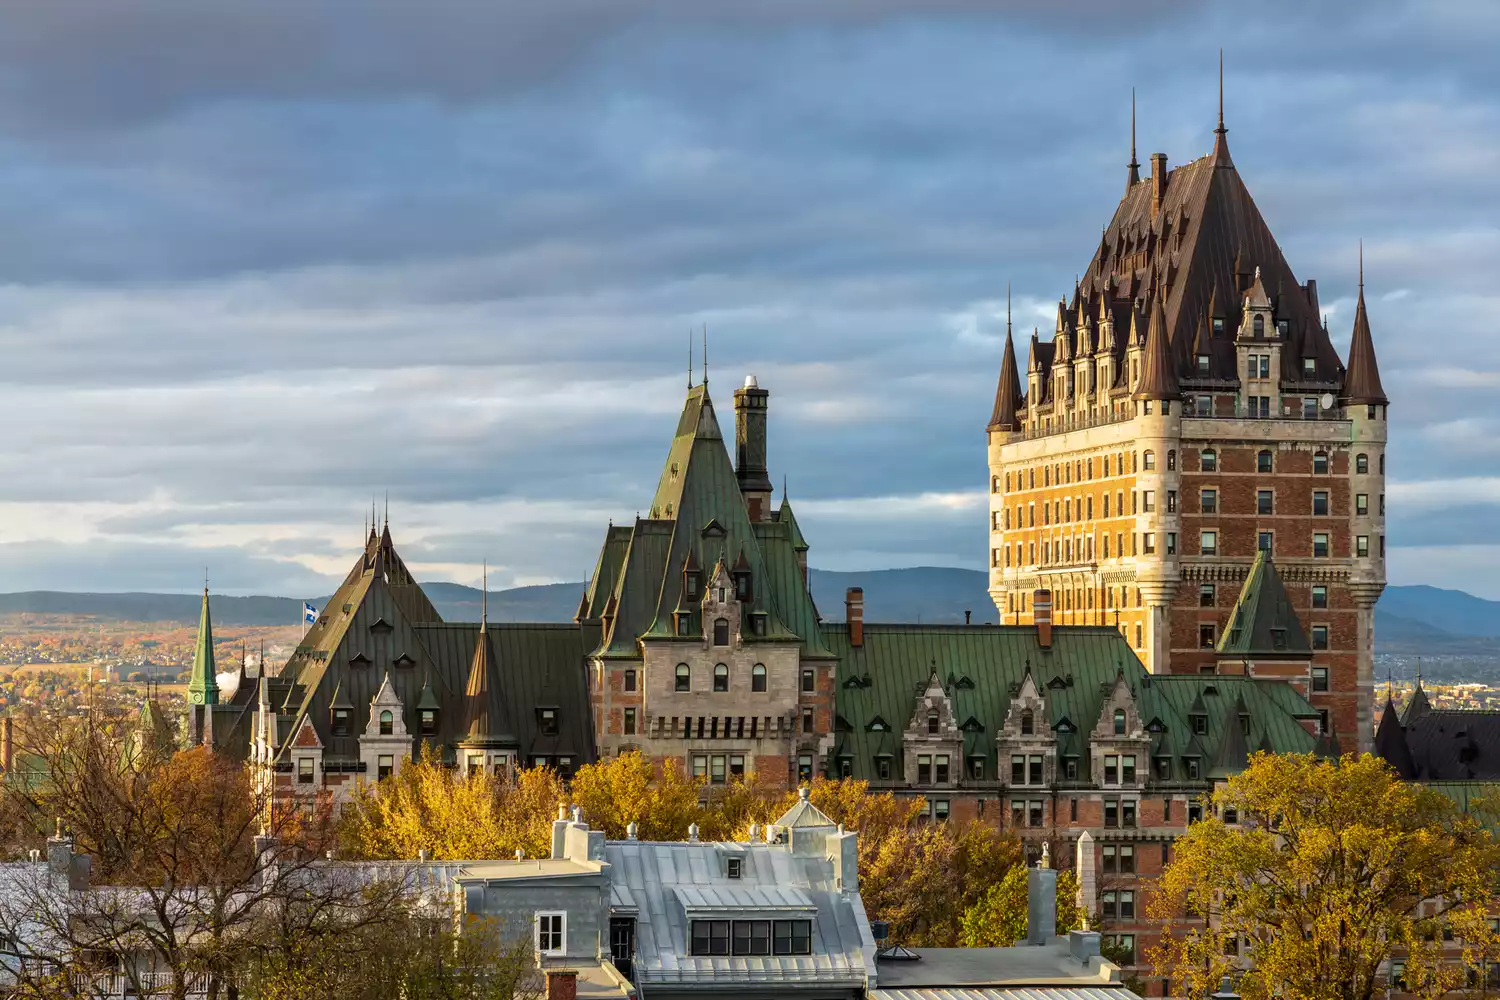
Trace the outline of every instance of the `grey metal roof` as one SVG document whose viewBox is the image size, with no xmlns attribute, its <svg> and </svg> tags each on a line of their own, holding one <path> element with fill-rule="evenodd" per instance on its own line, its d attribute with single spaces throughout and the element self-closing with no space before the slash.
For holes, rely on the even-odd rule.
<svg viewBox="0 0 1500 1000">
<path fill-rule="evenodd" d="M 638 984 L 695 982 L 703 985 L 753 983 L 843 983 L 860 986 L 873 980 L 875 944 L 858 894 L 845 895 L 835 889 L 833 864 L 824 858 L 794 857 L 785 845 L 609 841 L 605 847 L 606 859 L 612 867 L 612 907 L 637 907 L 635 977 Z M 748 914 L 787 904 L 807 908 L 813 915 L 812 954 L 801 956 L 690 956 L 684 900 L 702 900 L 707 908 L 741 900 Z M 725 854 L 745 859 L 740 880 L 726 878 L 722 859 Z"/>
<path fill-rule="evenodd" d="M 1083 986 L 992 988 L 914 988 L 876 989 L 868 992 L 868 1000 L 1139 1000 L 1138 996 L 1122 985 L 1101 987 Z"/>
</svg>

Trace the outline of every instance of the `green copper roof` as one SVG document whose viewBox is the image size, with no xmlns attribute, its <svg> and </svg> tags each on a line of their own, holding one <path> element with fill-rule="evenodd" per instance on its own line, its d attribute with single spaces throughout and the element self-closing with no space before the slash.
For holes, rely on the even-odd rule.
<svg viewBox="0 0 1500 1000">
<path fill-rule="evenodd" d="M 1310 645 L 1272 561 L 1261 551 L 1257 555 L 1248 573 L 1227 626 L 1216 647 L 1218 654 L 1263 657 L 1305 658 L 1311 655 Z"/>
<path fill-rule="evenodd" d="M 216 680 L 216 672 L 208 588 L 204 588 L 199 629 L 195 647 L 195 653 L 188 687 L 189 701 L 194 704 L 217 705 L 219 692 Z"/>
<path fill-rule="evenodd" d="M 899 761 L 901 736 L 934 669 L 942 681 L 964 735 L 965 757 L 983 757 L 985 775 L 998 776 L 995 738 L 1028 671 L 1047 705 L 1047 721 L 1056 735 L 1060 757 L 1076 757 L 1085 782 L 1089 735 L 1119 677 L 1130 687 L 1142 723 L 1151 737 L 1151 757 L 1169 757 L 1169 782 L 1189 781 L 1187 759 L 1195 757 L 1199 783 L 1207 783 L 1214 771 L 1242 769 L 1250 748 L 1290 752 L 1312 752 L 1316 742 L 1301 720 L 1317 718 L 1317 711 L 1287 684 L 1244 677 L 1148 674 L 1118 632 L 1108 627 L 1054 626 L 1052 647 L 1041 649 L 1032 626 L 889 625 L 865 623 L 863 645 L 852 647 L 845 623 L 828 623 L 820 631 L 839 658 L 833 764 L 847 757 L 854 777 L 877 781 L 876 756 L 892 755 Z M 893 777 L 902 785 L 898 764 Z"/>
<path fill-rule="evenodd" d="M 777 513 L 777 521 L 788 526 L 792 545 L 795 550 L 805 552 L 809 547 L 801 532 L 788 498 L 784 494 L 782 503 Z"/>
<path fill-rule="evenodd" d="M 809 657 L 829 656 L 817 628 L 818 616 L 798 563 L 797 532 L 793 520 L 751 521 L 706 385 L 689 391 L 649 513 L 626 529 L 611 528 L 597 563 L 587 602 L 591 613 L 606 623 L 598 656 L 638 658 L 640 637 L 667 639 L 677 636 L 676 615 L 699 613 L 700 595 L 684 595 L 684 567 L 693 566 L 700 588 L 710 583 L 717 566 L 750 573 L 751 593 L 740 627 L 745 642 L 800 642 Z M 765 615 L 765 634 L 754 635 L 750 615 Z M 701 621 L 692 623 L 694 634 L 701 634 Z"/>
</svg>

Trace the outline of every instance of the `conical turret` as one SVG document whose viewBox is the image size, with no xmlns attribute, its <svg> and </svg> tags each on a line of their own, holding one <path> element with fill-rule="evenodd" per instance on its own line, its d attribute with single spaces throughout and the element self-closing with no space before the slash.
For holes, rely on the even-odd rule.
<svg viewBox="0 0 1500 1000">
<path fill-rule="evenodd" d="M 1170 400 L 1179 398 L 1181 393 L 1167 338 L 1165 315 L 1162 301 L 1165 296 L 1165 289 L 1159 289 L 1155 296 L 1147 328 L 1143 352 L 1140 377 L 1132 398 L 1138 400 Z"/>
<path fill-rule="evenodd" d="M 191 704 L 212 706 L 218 704 L 219 694 L 216 676 L 209 593 L 206 586 L 203 594 L 198 635 L 188 689 L 188 699 Z"/>
<path fill-rule="evenodd" d="M 1021 398 L 1021 390 L 1011 329 L 1009 298 L 1008 293 L 1006 341 L 992 415 L 988 430 L 1012 431 L 1019 429 L 1017 414 L 1018 405 Z"/>
<path fill-rule="evenodd" d="M 1359 288 L 1343 394 L 1345 402 L 1352 404 L 1384 404 L 1388 402 L 1381 383 L 1373 341 L 1367 316 L 1363 287 L 1362 247 L 1360 250 Z"/>
</svg>

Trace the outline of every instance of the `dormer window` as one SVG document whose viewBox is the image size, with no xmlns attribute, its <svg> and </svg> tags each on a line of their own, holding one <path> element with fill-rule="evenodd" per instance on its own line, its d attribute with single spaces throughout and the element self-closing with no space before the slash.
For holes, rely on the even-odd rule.
<svg viewBox="0 0 1500 1000">
<path fill-rule="evenodd" d="M 558 723 L 557 710 L 553 708 L 540 708 L 538 712 L 539 730 L 544 735 L 558 735 Z"/>
<path fill-rule="evenodd" d="M 394 665 L 399 668 L 409 668 L 415 666 L 415 660 L 410 656 L 406 654 L 402 654 L 394 661 Z"/>
<path fill-rule="evenodd" d="M 725 872 L 727 878 L 737 880 L 742 878 L 742 873 L 743 859 L 736 857 L 731 857 L 726 859 Z"/>
<path fill-rule="evenodd" d="M 751 596 L 751 574 L 747 571 L 740 571 L 735 574 L 736 595 L 738 600 L 743 601 L 748 601 Z"/>
<path fill-rule="evenodd" d="M 340 708 L 335 708 L 332 712 L 332 731 L 334 736 L 347 736 L 349 732 L 349 719 L 350 713 L 348 709 Z"/>
<path fill-rule="evenodd" d="M 727 597 L 727 593 L 726 588 L 722 585 L 715 588 L 715 600 L 718 604 L 722 604 L 726 603 Z"/>
<path fill-rule="evenodd" d="M 363 652 L 358 652 L 351 657 L 349 662 L 351 666 L 362 667 L 370 666 L 371 658 Z"/>
<path fill-rule="evenodd" d="M 1207 719 L 1206 715 L 1200 714 L 1195 714 L 1191 716 L 1192 731 L 1196 735 L 1206 735 L 1208 730 L 1207 727 Z"/>
<path fill-rule="evenodd" d="M 1216 317 L 1211 320 L 1212 326 L 1212 330 L 1214 334 L 1222 334 L 1224 330 L 1224 318 Z"/>
<path fill-rule="evenodd" d="M 1305 358 L 1303 361 L 1303 374 L 1305 378 L 1313 378 L 1316 374 L 1316 359 L 1312 358 Z"/>
<path fill-rule="evenodd" d="M 1253 317 L 1252 325 L 1253 335 L 1254 339 L 1259 339 L 1263 338 L 1265 330 L 1264 317 L 1258 314 Z"/>
<path fill-rule="evenodd" d="M 384 736 L 389 736 L 393 735 L 393 713 L 389 710 L 383 710 L 379 716 L 379 735 Z"/>
<path fill-rule="evenodd" d="M 1126 712 L 1122 709 L 1116 709 L 1113 715 L 1113 731 L 1115 736 L 1124 736 L 1126 732 Z"/>
<path fill-rule="evenodd" d="M 1206 354 L 1200 354 L 1196 356 L 1197 366 L 1197 371 L 1199 375 L 1205 377 L 1210 374 L 1210 356 Z"/>
<path fill-rule="evenodd" d="M 691 614 L 688 612 L 676 612 L 675 615 L 677 627 L 677 635 L 681 637 L 691 636 Z"/>
<path fill-rule="evenodd" d="M 1285 319 L 1281 319 L 1276 322 L 1277 332 L 1282 337 L 1286 337 L 1289 332 L 1289 321 Z"/>
<path fill-rule="evenodd" d="M 765 636 L 767 632 L 767 615 L 763 612 L 756 612 L 751 615 L 752 632 L 755 636 Z"/>
<path fill-rule="evenodd" d="M 927 733 L 930 735 L 938 735 L 940 718 L 939 713 L 935 710 L 930 710 L 927 715 Z"/>
<path fill-rule="evenodd" d="M 1286 630 L 1283 628 L 1276 627 L 1271 629 L 1272 643 L 1274 649 L 1279 650 L 1285 650 L 1287 647 Z"/>
<path fill-rule="evenodd" d="M 425 737 L 434 736 L 437 732 L 436 711 L 432 709 L 423 709 L 420 713 L 419 726 L 420 724 L 420 735 Z"/>
<path fill-rule="evenodd" d="M 1035 734 L 1035 725 L 1034 714 L 1031 709 L 1026 709 L 1022 711 L 1020 719 L 1020 731 L 1022 736 L 1030 736 Z"/>
<path fill-rule="evenodd" d="M 699 574 L 695 571 L 689 571 L 684 574 L 684 590 L 686 598 L 692 598 L 696 596 L 700 587 Z"/>
<path fill-rule="evenodd" d="M 723 618 L 719 618 L 714 621 L 713 628 L 713 643 L 717 646 L 725 646 L 729 645 L 729 623 L 727 619 Z"/>
</svg>

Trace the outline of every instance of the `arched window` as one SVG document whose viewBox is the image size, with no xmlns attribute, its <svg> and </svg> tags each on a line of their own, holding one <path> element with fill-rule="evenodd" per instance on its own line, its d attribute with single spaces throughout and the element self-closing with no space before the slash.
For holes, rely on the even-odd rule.
<svg viewBox="0 0 1500 1000">
<path fill-rule="evenodd" d="M 1258 314 L 1253 317 L 1253 336 L 1258 339 L 1264 337 L 1264 317 Z"/>
<path fill-rule="evenodd" d="M 1361 453 L 1356 456 L 1356 468 L 1355 470 L 1357 474 L 1368 474 L 1368 455 Z"/>
<path fill-rule="evenodd" d="M 1322 451 L 1314 452 L 1312 463 L 1312 467 L 1314 474 L 1327 474 L 1329 470 L 1329 463 L 1328 454 Z"/>
<path fill-rule="evenodd" d="M 1206 472 L 1216 472 L 1216 452 L 1212 449 L 1205 449 L 1200 454 L 1201 471 Z"/>
<path fill-rule="evenodd" d="M 675 679 L 675 690 L 679 692 L 691 691 L 691 673 L 689 665 L 685 663 L 679 663 L 676 668 Z"/>
<path fill-rule="evenodd" d="M 927 717 L 927 731 L 929 735 L 937 735 L 939 732 L 939 713 L 935 710 L 929 710 Z"/>
<path fill-rule="evenodd" d="M 1113 718 L 1113 728 L 1115 736 L 1121 736 L 1125 735 L 1126 727 L 1126 712 L 1122 709 L 1116 709 Z"/>
<path fill-rule="evenodd" d="M 1177 466 L 1176 463 L 1177 461 L 1176 450 L 1169 450 L 1167 454 L 1167 471 L 1175 471 Z"/>
<path fill-rule="evenodd" d="M 1143 466 L 1145 470 L 1155 470 L 1155 461 L 1154 452 L 1150 450 L 1146 450 L 1143 454 Z"/>
<path fill-rule="evenodd" d="M 766 667 L 762 664 L 758 663 L 752 667 L 752 691 L 757 692 L 765 692 L 767 689 Z"/>
<path fill-rule="evenodd" d="M 727 646 L 729 643 L 729 624 L 727 619 L 719 618 L 714 621 L 713 630 L 713 643 L 717 646 Z"/>
<path fill-rule="evenodd" d="M 723 663 L 715 664 L 713 675 L 713 690 L 716 692 L 727 692 L 729 689 L 729 668 Z"/>
<path fill-rule="evenodd" d="M 1035 729 L 1034 712 L 1030 709 L 1025 709 L 1021 714 L 1020 722 L 1021 732 L 1022 735 L 1034 735 Z"/>
<path fill-rule="evenodd" d="M 388 710 L 380 712 L 379 719 L 379 734 L 382 736 L 388 736 L 393 735 L 393 713 Z"/>
</svg>

